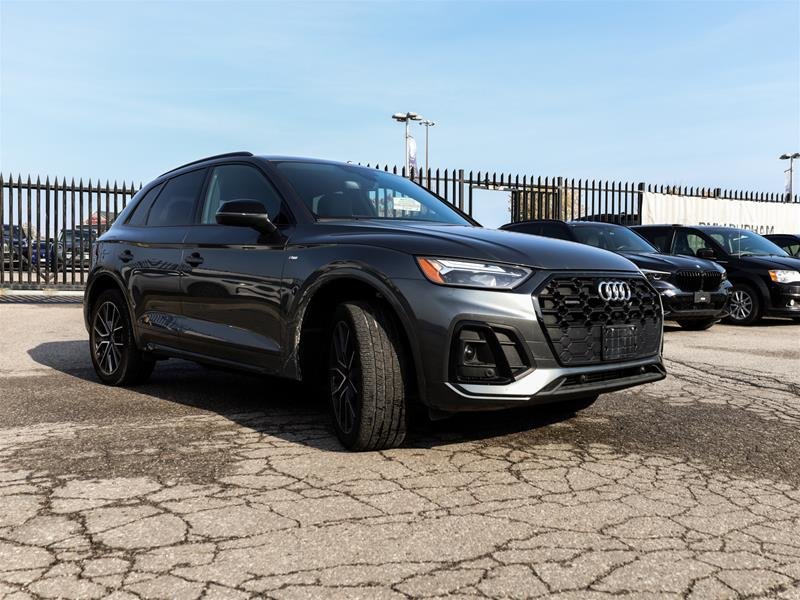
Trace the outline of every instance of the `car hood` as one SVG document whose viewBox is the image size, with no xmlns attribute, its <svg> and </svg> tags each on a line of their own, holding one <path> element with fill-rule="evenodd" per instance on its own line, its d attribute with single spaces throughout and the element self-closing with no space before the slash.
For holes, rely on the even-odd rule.
<svg viewBox="0 0 800 600">
<path fill-rule="evenodd" d="M 466 226 L 373 220 L 366 219 L 355 221 L 322 221 L 304 228 L 291 242 L 305 244 L 326 243 L 359 244 L 383 247 L 410 254 L 483 260 L 522 265 L 543 269 L 562 270 L 588 270 L 637 271 L 636 266 L 622 256 L 603 250 L 571 242 L 507 231 Z"/>
<path fill-rule="evenodd" d="M 723 271 L 724 269 L 716 263 L 712 261 L 704 259 L 673 255 L 669 255 L 657 253 L 639 253 L 621 252 L 620 254 L 624 256 L 630 260 L 640 268 L 644 269 L 657 270 L 668 272 L 683 270 Z"/>
<path fill-rule="evenodd" d="M 792 270 L 800 271 L 800 259 L 787 256 L 744 256 L 740 257 L 734 257 L 746 264 L 767 269 Z"/>
</svg>

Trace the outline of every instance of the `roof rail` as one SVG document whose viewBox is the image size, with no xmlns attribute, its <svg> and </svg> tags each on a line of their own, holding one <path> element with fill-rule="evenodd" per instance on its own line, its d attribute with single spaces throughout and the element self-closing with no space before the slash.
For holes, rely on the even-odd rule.
<svg viewBox="0 0 800 600">
<path fill-rule="evenodd" d="M 253 153 L 246 151 L 235 152 L 225 153 L 207 157 L 200 159 L 184 164 L 162 173 L 159 177 L 178 170 L 188 166 L 201 163 L 210 160 L 214 159 L 231 157 L 242 156 L 253 157 Z"/>
</svg>

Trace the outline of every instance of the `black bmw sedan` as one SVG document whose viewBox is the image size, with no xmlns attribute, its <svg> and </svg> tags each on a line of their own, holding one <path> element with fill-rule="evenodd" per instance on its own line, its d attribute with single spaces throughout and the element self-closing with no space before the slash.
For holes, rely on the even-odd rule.
<svg viewBox="0 0 800 600">
<path fill-rule="evenodd" d="M 359 450 L 393 447 L 404 440 L 411 405 L 425 407 L 434 419 L 460 411 L 494 409 L 555 402 L 572 411 L 590 405 L 600 393 L 662 379 L 662 310 L 658 293 L 632 262 L 617 254 L 575 244 L 483 228 L 465 214 L 412 181 L 381 171 L 336 162 L 235 153 L 203 159 L 167 172 L 145 186 L 95 244 L 84 303 L 90 355 L 98 378 L 110 385 L 132 384 L 146 379 L 159 359 L 178 357 L 213 365 L 300 380 L 325 390 L 337 435 L 346 447 Z"/>
<path fill-rule="evenodd" d="M 536 220 L 506 224 L 501 229 L 572 241 L 615 252 L 627 258 L 637 265 L 661 295 L 666 319 L 673 320 L 685 329 L 696 330 L 708 329 L 716 322 L 727 315 L 727 306 L 731 285 L 728 281 L 725 269 L 714 262 L 700 258 L 689 258 L 664 254 L 640 236 L 624 226 L 613 224 L 581 221 L 567 222 L 555 220 Z"/>
</svg>

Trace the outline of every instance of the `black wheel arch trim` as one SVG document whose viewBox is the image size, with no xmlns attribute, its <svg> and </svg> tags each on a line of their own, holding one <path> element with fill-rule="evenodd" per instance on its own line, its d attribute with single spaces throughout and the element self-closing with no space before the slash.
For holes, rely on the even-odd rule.
<svg viewBox="0 0 800 600">
<path fill-rule="evenodd" d="M 373 288 L 386 300 L 397 316 L 406 338 L 413 363 L 417 385 L 417 393 L 420 400 L 425 404 L 425 383 L 424 370 L 417 333 L 414 324 L 413 310 L 401 291 L 392 283 L 391 279 L 361 263 L 350 261 L 342 264 L 324 266 L 306 279 L 306 285 L 298 292 L 293 308 L 288 312 L 291 315 L 288 345 L 292 350 L 287 357 L 284 373 L 300 375 L 299 358 L 301 332 L 307 309 L 317 292 L 325 286 L 338 280 L 355 279 Z"/>
<path fill-rule="evenodd" d="M 98 282 L 110 281 L 114 284 L 123 297 L 126 305 L 135 340 L 138 347 L 138 337 L 135 322 L 133 309 L 124 283 L 117 273 L 109 270 L 102 269 L 92 272 L 89 276 L 84 294 L 83 308 L 84 316 L 84 323 L 88 332 L 90 329 L 91 307 L 88 301 L 92 294 Z"/>
</svg>

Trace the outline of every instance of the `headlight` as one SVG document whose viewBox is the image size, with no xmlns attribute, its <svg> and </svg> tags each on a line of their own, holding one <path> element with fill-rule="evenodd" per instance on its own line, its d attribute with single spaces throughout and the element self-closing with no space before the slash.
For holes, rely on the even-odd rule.
<svg viewBox="0 0 800 600">
<path fill-rule="evenodd" d="M 417 257 L 418 265 L 427 279 L 432 282 L 437 284 L 480 288 L 513 289 L 526 280 L 532 271 L 526 267 L 502 265 L 491 263 L 467 261 L 457 259 Z"/>
<path fill-rule="evenodd" d="M 672 273 L 661 271 L 644 269 L 640 269 L 641 273 L 650 281 L 660 281 L 668 279 L 671 274 Z"/>
<path fill-rule="evenodd" d="M 721 281 L 723 282 L 728 280 L 728 276 L 727 271 L 723 271 L 721 275 Z"/>
<path fill-rule="evenodd" d="M 772 281 L 780 283 L 789 283 L 800 282 L 800 272 L 793 270 L 770 270 L 769 274 Z"/>
</svg>

